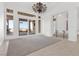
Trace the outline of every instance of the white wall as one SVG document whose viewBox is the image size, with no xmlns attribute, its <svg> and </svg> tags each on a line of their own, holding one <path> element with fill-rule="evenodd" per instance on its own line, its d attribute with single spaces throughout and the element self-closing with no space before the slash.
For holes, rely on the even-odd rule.
<svg viewBox="0 0 79 59">
<path fill-rule="evenodd" d="M 61 14 L 62 12 L 67 12 L 68 11 L 69 6 L 67 7 L 67 6 L 64 6 L 64 5 L 62 6 L 62 5 L 58 5 L 56 7 L 53 8 L 51 7 L 51 9 L 50 8 L 49 9 L 47 9 L 47 11 L 44 14 L 43 16 L 44 19 L 43 20 L 44 21 L 44 26 L 43 26 L 44 27 L 44 31 L 43 32 L 46 36 L 52 36 L 52 31 L 53 31 L 53 28 L 51 26 L 52 25 L 53 16 L 56 16 L 56 14 Z M 60 25 L 62 25 L 62 29 L 63 29 L 63 26 L 65 28 L 65 26 L 61 24 L 64 24 L 63 22 L 65 21 L 62 21 L 64 17 L 65 18 L 67 16 L 61 17 L 62 18 L 62 20 L 61 19 L 57 18 L 58 19 L 58 25 L 60 24 Z M 58 28 L 60 30 L 61 29 L 59 25 Z M 61 20 L 60 22 L 59 20 Z M 50 7 L 50 4 L 49 4 Z M 51 11 L 50 11 L 51 10 Z"/>
<path fill-rule="evenodd" d="M 1 45 L 4 39 L 4 7 L 3 3 L 0 3 L 0 45 Z"/>
<path fill-rule="evenodd" d="M 53 3 L 49 3 L 46 5 L 50 6 L 50 8 L 48 7 L 47 11 L 44 13 L 43 17 L 45 18 L 44 21 L 44 27 L 43 25 L 44 29 L 44 34 L 47 36 L 52 36 L 52 31 L 53 31 L 51 26 L 49 25 L 52 23 L 52 19 L 54 19 L 51 17 L 57 14 L 61 14 L 63 12 L 67 12 L 68 14 L 68 10 L 73 7 L 77 8 L 79 5 L 78 3 L 58 3 L 53 6 Z M 65 21 L 60 21 L 59 20 L 59 25 L 60 25 L 65 24 L 63 22 Z M 65 27 L 66 29 L 65 25 L 63 29 L 63 26 L 62 27 L 63 30 Z M 64 18 L 63 16 L 62 20 Z M 62 22 L 62 24 L 60 23 Z M 60 29 L 60 26 L 59 27 Z M 48 33 L 50 34 L 47 34 Z"/>
<path fill-rule="evenodd" d="M 17 15 L 17 13 L 18 11 L 21 11 L 21 12 L 26 12 L 26 13 L 34 14 L 34 13 L 31 7 L 31 5 L 28 5 L 28 3 L 25 4 L 25 3 L 6 3 L 4 5 L 5 6 L 5 15 L 6 15 L 6 8 L 8 8 L 13 10 L 13 18 L 14 18 L 13 20 L 14 20 L 14 32 L 13 35 L 6 35 L 6 16 L 5 16 L 5 37 L 6 39 L 15 39 L 15 38 L 26 37 L 27 35 L 24 35 L 24 36 L 19 36 L 19 31 L 18 30 L 20 29 L 18 27 L 19 26 L 19 18 L 24 18 L 29 20 L 31 19 L 31 20 L 36 20 L 36 18 L 33 17 L 28 17 L 28 16 L 20 16 L 20 15 Z M 27 5 L 26 5 L 27 4 Z M 29 8 L 30 7 L 30 8 Z"/>
<path fill-rule="evenodd" d="M 49 14 L 45 14 L 47 15 L 43 15 L 42 18 L 42 33 L 47 36 L 52 36 L 51 33 L 51 16 L 50 18 Z"/>
<path fill-rule="evenodd" d="M 78 24 L 77 26 L 78 16 L 78 12 L 76 7 L 71 7 L 68 11 L 69 14 L 68 19 L 68 29 L 69 27 L 68 34 L 68 40 L 73 41 L 77 41 L 77 31 L 78 27 L 77 29 Z"/>
<path fill-rule="evenodd" d="M 77 25 L 79 25 L 79 7 L 77 7 L 78 15 L 78 20 Z M 79 26 L 77 26 L 78 29 L 77 30 L 79 36 Z"/>
<path fill-rule="evenodd" d="M 46 2 L 47 8 L 46 12 L 42 14 L 41 20 L 42 24 L 41 22 L 42 27 L 41 25 L 41 31 L 42 29 L 41 33 L 47 36 L 52 36 L 52 33 L 53 29 L 52 28 L 54 27 L 51 27 L 52 23 L 52 19 L 54 19 L 51 17 L 57 14 L 59 14 L 63 12 L 67 12 L 68 14 L 68 9 L 69 11 L 70 7 L 74 7 L 79 6 L 79 3 L 51 3 L 53 2 L 49 3 L 51 2 L 47 3 Z M 21 11 L 26 12 L 34 14 L 33 10 L 31 9 L 33 8 L 31 8 L 34 3 L 28 3 L 30 2 L 26 3 L 5 3 L 5 8 L 10 8 L 14 10 L 15 10 L 15 14 L 14 18 L 16 23 L 15 24 L 15 28 L 16 26 L 15 30 L 15 34 L 16 35 L 12 36 L 7 37 L 5 34 L 6 38 L 18 38 L 15 36 L 18 36 L 18 19 L 19 15 L 18 17 L 16 13 L 17 11 Z M 66 27 L 63 25 L 64 23 L 63 19 L 67 17 L 62 17 L 61 16 L 62 20 L 63 21 L 58 21 L 58 25 L 61 25 L 58 27 L 60 31 L 60 29 L 65 29 Z M 62 24 L 63 26 L 60 28 L 60 27 Z M 61 17 L 59 17 L 57 18 L 60 20 L 59 18 Z M 26 18 L 27 18 L 27 17 L 26 16 Z M 63 28 L 63 27 L 64 27 L 65 28 Z"/>
<path fill-rule="evenodd" d="M 44 30 L 44 33 L 46 36 L 51 36 L 52 35 L 52 30 L 50 25 L 51 24 L 51 20 L 53 19 L 51 18 L 53 16 L 57 14 L 60 14 L 61 12 L 67 12 L 68 13 L 68 16 L 72 16 L 72 17 L 68 17 L 68 21 L 70 22 L 68 23 L 69 25 L 68 26 L 69 28 L 68 29 L 69 29 L 68 34 L 69 36 L 68 37 L 69 40 L 71 40 L 71 41 L 77 41 L 77 30 L 79 29 L 76 26 L 78 26 L 78 25 L 76 25 L 77 24 L 78 18 L 77 18 L 78 14 L 75 14 L 74 12 L 75 12 L 74 10 L 76 9 L 76 12 L 79 13 L 77 12 L 77 7 L 79 7 L 79 4 L 76 3 L 66 3 L 64 4 L 64 3 L 61 3 L 60 5 L 58 4 L 58 5 L 56 5 L 56 7 L 54 7 L 53 8 L 51 7 L 51 12 L 50 9 L 48 9 L 49 12 L 45 13 L 45 15 L 48 15 L 48 17 L 46 17 L 44 15 L 45 19 L 44 19 L 44 26 L 43 26 L 45 30 Z M 64 24 L 63 22 L 65 21 L 58 21 L 59 23 L 58 25 L 60 25 L 60 26 L 58 26 L 58 28 L 59 30 L 64 29 L 63 26 L 65 27 L 64 25 L 61 27 L 60 26 L 63 24 Z M 73 16 L 74 13 L 75 15 Z M 70 9 L 71 11 L 69 11 Z M 73 12 L 71 13 L 71 11 Z M 64 18 L 61 18 L 64 19 Z M 47 22 L 46 22 L 47 19 Z M 59 17 L 58 18 L 59 19 Z M 73 24 L 71 25 L 71 24 Z M 72 10 L 71 10 L 72 9 Z M 73 11 L 72 11 L 73 10 Z M 50 16 L 51 16 L 51 17 Z M 74 28 L 74 29 L 73 29 Z M 76 29 L 77 29 L 77 30 Z M 74 34 L 74 35 L 73 35 Z"/>
</svg>

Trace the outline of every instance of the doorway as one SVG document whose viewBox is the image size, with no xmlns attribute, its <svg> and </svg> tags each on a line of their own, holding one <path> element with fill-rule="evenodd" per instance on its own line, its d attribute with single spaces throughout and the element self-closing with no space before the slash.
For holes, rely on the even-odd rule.
<svg viewBox="0 0 79 59">
<path fill-rule="evenodd" d="M 68 37 L 68 16 L 67 12 L 61 12 L 61 13 L 54 15 L 53 18 L 52 23 L 53 21 L 52 26 L 53 24 L 52 28 L 53 32 L 53 36 L 62 38 L 67 39 Z"/>
</svg>

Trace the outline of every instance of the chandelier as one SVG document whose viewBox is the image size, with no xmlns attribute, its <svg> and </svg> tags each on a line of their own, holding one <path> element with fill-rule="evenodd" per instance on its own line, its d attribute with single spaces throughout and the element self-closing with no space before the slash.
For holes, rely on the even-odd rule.
<svg viewBox="0 0 79 59">
<path fill-rule="evenodd" d="M 35 12 L 38 13 L 36 12 L 40 13 L 45 12 L 47 8 L 46 6 L 47 5 L 40 2 L 39 2 L 35 4 L 34 3 L 32 7 Z"/>
</svg>

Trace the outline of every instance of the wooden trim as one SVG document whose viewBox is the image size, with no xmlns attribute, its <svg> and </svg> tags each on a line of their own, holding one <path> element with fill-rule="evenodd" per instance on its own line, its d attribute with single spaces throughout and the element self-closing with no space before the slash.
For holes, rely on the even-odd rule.
<svg viewBox="0 0 79 59">
<path fill-rule="evenodd" d="M 19 15 L 27 16 L 34 17 L 36 16 L 28 13 L 20 12 L 18 12 Z"/>
<path fill-rule="evenodd" d="M 13 13 L 13 10 L 12 9 L 8 9 L 7 7 L 6 12 L 11 13 Z"/>
<path fill-rule="evenodd" d="M 8 21 L 9 20 L 13 20 L 13 15 L 6 15 Z"/>
<path fill-rule="evenodd" d="M 19 18 L 19 21 L 27 21 L 27 19 L 21 18 Z"/>
</svg>

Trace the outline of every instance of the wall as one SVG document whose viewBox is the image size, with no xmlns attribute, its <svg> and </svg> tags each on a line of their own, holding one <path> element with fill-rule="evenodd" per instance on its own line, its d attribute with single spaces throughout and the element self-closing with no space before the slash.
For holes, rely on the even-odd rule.
<svg viewBox="0 0 79 59">
<path fill-rule="evenodd" d="M 52 36 L 52 34 L 53 28 L 51 27 L 52 23 L 51 25 L 52 21 L 53 18 L 52 17 L 58 14 L 62 14 L 60 13 L 64 12 L 68 13 L 69 11 L 68 12 L 69 9 L 75 7 L 76 9 L 78 5 L 79 7 L 79 4 L 77 3 L 59 3 L 55 5 L 53 6 L 55 7 L 52 6 L 48 9 L 47 10 L 43 17 L 45 18 L 44 21 L 44 26 L 43 26 L 45 30 L 44 31 L 43 33 L 47 36 Z M 64 21 L 58 21 L 58 23 L 62 25 L 62 27 L 64 30 L 63 26 L 64 28 L 65 26 L 61 24 L 64 23 Z M 59 30 L 61 29 L 59 25 L 59 29 L 60 28 Z M 50 7 L 50 3 L 52 5 L 50 2 L 49 5 Z M 49 12 L 48 13 L 48 11 L 49 11 Z M 47 16 L 46 17 L 46 15 L 47 15 Z M 46 20 L 47 20 L 47 21 L 46 22 Z"/>
<path fill-rule="evenodd" d="M 41 14 L 42 18 L 41 16 L 41 23 L 42 21 L 41 26 L 41 34 L 43 34 L 47 36 L 52 36 L 53 27 L 52 26 L 52 20 L 53 18 L 51 17 L 57 14 L 59 14 L 63 12 L 67 12 L 68 14 L 68 9 L 69 11 L 70 7 L 74 7 L 79 6 L 79 3 L 58 3 L 48 2 L 50 3 L 46 3 L 47 7 L 47 8 L 46 12 Z M 16 12 L 19 11 L 27 12 L 30 13 L 35 14 L 32 9 L 33 8 L 31 8 L 34 3 L 30 2 L 32 3 L 5 3 L 5 8 L 10 8 L 16 11 L 15 12 L 14 18 L 16 23 L 15 24 L 15 28 L 16 26 L 14 36 L 9 36 L 9 37 L 5 35 L 5 36 L 7 39 L 11 38 L 9 39 L 14 38 L 18 38 L 18 19 L 19 15 L 18 18 Z M 64 22 L 65 21 L 58 21 L 58 23 L 62 25 Z M 63 25 L 62 28 L 63 30 L 64 28 L 63 27 L 67 28 Z M 59 25 L 59 31 L 61 29 Z M 26 16 L 26 18 L 27 18 L 27 17 Z M 63 17 L 62 18 L 63 20 Z M 5 17 L 5 19 L 6 19 L 6 18 Z M 58 17 L 58 19 L 59 19 L 59 18 Z M 61 22 L 62 22 L 62 23 L 61 24 Z M 6 35 L 6 32 L 5 33 Z"/>
<path fill-rule="evenodd" d="M 79 25 L 79 7 L 77 7 L 78 15 L 78 20 L 77 25 Z M 78 30 L 77 31 L 79 36 L 79 26 L 77 26 Z"/>
<path fill-rule="evenodd" d="M 63 12 L 67 12 L 68 7 L 64 8 L 66 7 L 64 6 L 59 5 L 57 8 L 57 6 L 53 8 L 52 7 L 50 12 L 50 8 L 48 9 L 47 10 L 43 15 L 43 19 L 44 25 L 43 26 L 44 28 L 43 33 L 47 36 L 52 36 L 53 27 L 51 27 L 53 24 L 52 25 L 53 21 L 52 23 L 53 17 L 54 15 L 59 14 Z M 62 25 L 62 23 L 65 21 L 60 22 L 62 21 L 58 21 L 59 25 L 61 22 L 61 24 L 63 29 L 64 25 Z M 60 28 L 59 26 L 58 30 Z M 50 7 L 50 4 L 49 5 Z M 57 17 L 57 19 L 58 19 L 58 18 Z"/>
<path fill-rule="evenodd" d="M 22 18 L 29 19 L 27 20 L 33 19 L 31 20 L 35 20 L 37 19 L 33 17 L 23 16 L 17 15 L 17 11 L 26 12 L 27 13 L 34 14 L 33 10 L 31 9 L 30 5 L 26 5 L 23 3 L 7 3 L 3 4 L 5 5 L 5 16 L 6 14 L 6 8 L 12 9 L 14 11 L 13 16 L 14 14 L 14 31 L 13 35 L 6 35 L 6 15 L 5 18 L 5 38 L 8 39 L 13 39 L 23 37 L 25 37 L 29 35 L 19 36 L 19 31 L 18 33 L 19 27 L 18 29 L 19 23 L 19 17 Z M 28 4 L 28 3 L 27 2 L 27 4 Z M 29 7 L 30 7 L 30 8 L 29 9 Z"/>
<path fill-rule="evenodd" d="M 1 45 L 4 39 L 4 7 L 3 3 L 0 3 L 0 45 Z"/>
</svg>

